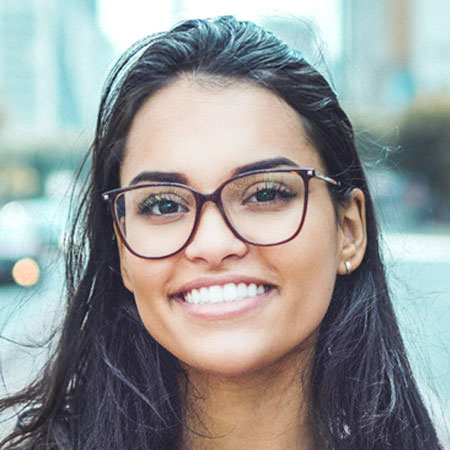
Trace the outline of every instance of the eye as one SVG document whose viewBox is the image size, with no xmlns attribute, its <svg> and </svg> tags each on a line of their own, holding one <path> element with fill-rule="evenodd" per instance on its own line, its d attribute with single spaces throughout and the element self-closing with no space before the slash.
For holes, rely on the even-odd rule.
<svg viewBox="0 0 450 450">
<path fill-rule="evenodd" d="M 262 186 L 256 186 L 253 188 L 257 191 L 248 196 L 244 199 L 243 204 L 254 203 L 267 203 L 281 201 L 286 201 L 297 196 L 295 193 L 290 191 L 288 187 L 281 184 L 267 183 Z"/>
<path fill-rule="evenodd" d="M 181 213 L 188 212 L 188 208 L 182 204 L 183 199 L 175 197 L 174 195 L 166 194 L 152 194 L 138 204 L 138 211 L 140 215 L 148 215 L 159 216 L 175 214 Z"/>
</svg>

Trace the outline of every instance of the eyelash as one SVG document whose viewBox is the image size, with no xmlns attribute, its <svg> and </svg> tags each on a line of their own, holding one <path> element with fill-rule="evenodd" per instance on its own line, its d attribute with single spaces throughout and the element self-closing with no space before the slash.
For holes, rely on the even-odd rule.
<svg viewBox="0 0 450 450">
<path fill-rule="evenodd" d="M 143 215 L 153 214 L 152 210 L 156 204 L 166 201 L 174 203 L 185 209 L 188 209 L 180 203 L 182 202 L 177 201 L 172 197 L 178 197 L 176 193 L 164 192 L 166 193 L 153 194 L 138 204 L 138 214 Z M 163 215 L 161 214 L 155 214 L 156 215 Z"/>
<path fill-rule="evenodd" d="M 263 187 L 257 187 L 255 192 L 245 199 L 243 203 L 245 204 L 251 202 L 250 198 L 251 199 L 256 196 L 260 193 L 266 191 L 274 191 L 275 195 L 279 195 L 283 199 L 288 199 L 292 198 L 296 196 L 293 192 L 292 194 L 289 189 L 285 186 L 281 184 L 275 184 L 267 182 Z"/>
</svg>

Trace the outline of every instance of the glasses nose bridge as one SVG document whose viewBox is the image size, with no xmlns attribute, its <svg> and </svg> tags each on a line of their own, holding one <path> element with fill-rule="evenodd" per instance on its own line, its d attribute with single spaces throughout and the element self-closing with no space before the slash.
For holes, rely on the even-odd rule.
<svg viewBox="0 0 450 450">
<path fill-rule="evenodd" d="M 214 192 L 208 194 L 204 194 L 198 191 L 194 191 L 197 201 L 196 216 L 194 225 L 189 242 L 193 239 L 197 231 L 200 224 L 201 214 L 204 204 L 208 202 L 211 202 L 215 204 L 226 226 L 234 236 L 241 240 L 243 240 L 242 238 L 234 228 L 226 214 L 225 210 L 223 206 L 221 195 L 225 185 L 223 184 L 217 188 Z"/>
<path fill-rule="evenodd" d="M 221 214 L 226 223 L 228 223 L 224 212 L 221 197 L 222 185 L 213 192 L 208 194 L 204 194 L 196 191 L 197 201 L 197 221 L 199 218 L 202 210 L 205 203 L 210 202 L 214 203 Z"/>
</svg>

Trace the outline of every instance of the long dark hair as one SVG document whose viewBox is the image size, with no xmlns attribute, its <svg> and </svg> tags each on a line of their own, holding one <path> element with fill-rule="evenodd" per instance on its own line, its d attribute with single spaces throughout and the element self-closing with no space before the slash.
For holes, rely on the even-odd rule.
<svg viewBox="0 0 450 450">
<path fill-rule="evenodd" d="M 176 360 L 151 337 L 140 321 L 132 295 L 123 286 L 120 274 L 119 258 L 110 215 L 101 198 L 101 193 L 119 186 L 119 170 L 125 141 L 133 118 L 145 100 L 184 73 L 225 82 L 236 80 L 254 83 L 276 93 L 298 112 L 303 121 L 308 137 L 320 154 L 329 174 L 342 183 L 342 189 L 333 192 L 335 205 L 346 201 L 351 190 L 356 187 L 365 192 L 368 246 L 361 266 L 350 275 L 337 278 L 331 304 L 321 326 L 311 377 L 312 389 L 311 411 L 315 434 L 327 449 L 382 450 L 440 449 L 438 439 L 413 377 L 393 310 L 379 248 L 378 228 L 365 175 L 355 147 L 352 127 L 329 84 L 304 58 L 301 53 L 290 48 L 271 33 L 253 24 L 230 17 L 221 17 L 213 20 L 196 20 L 183 22 L 168 32 L 151 36 L 137 43 L 120 59 L 108 79 L 99 110 L 95 139 L 92 146 L 90 176 L 70 240 L 66 266 L 68 307 L 58 346 L 40 378 L 24 392 L 2 402 L 2 408 L 20 405 L 23 411 L 19 428 L 2 444 L 3 448 L 15 441 L 30 442 L 33 449 L 131 449 L 175 449 L 179 443 L 183 424 L 177 381 L 181 372 Z"/>
</svg>

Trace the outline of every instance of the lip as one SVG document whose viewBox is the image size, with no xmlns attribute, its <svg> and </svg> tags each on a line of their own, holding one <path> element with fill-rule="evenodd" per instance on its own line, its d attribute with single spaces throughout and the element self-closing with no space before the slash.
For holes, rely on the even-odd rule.
<svg viewBox="0 0 450 450">
<path fill-rule="evenodd" d="M 173 294 L 168 297 L 188 315 L 194 318 L 213 320 L 231 319 L 245 314 L 260 308 L 270 300 L 277 289 L 277 286 L 261 278 L 238 275 L 229 275 L 220 277 L 201 277 L 185 284 Z M 184 293 L 203 287 L 209 287 L 215 285 L 223 286 L 228 283 L 238 283 L 264 285 L 272 288 L 262 294 L 231 302 L 217 303 L 194 304 L 186 302 L 182 297 Z"/>
<path fill-rule="evenodd" d="M 185 313 L 192 317 L 203 319 L 215 320 L 230 319 L 237 317 L 258 309 L 268 302 L 272 296 L 275 289 L 271 289 L 263 294 L 228 303 L 217 303 L 195 304 L 189 303 L 178 297 L 173 300 L 178 306 L 182 308 Z"/>
</svg>

